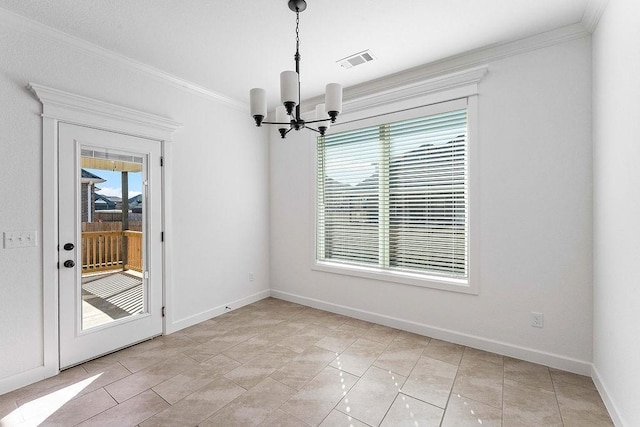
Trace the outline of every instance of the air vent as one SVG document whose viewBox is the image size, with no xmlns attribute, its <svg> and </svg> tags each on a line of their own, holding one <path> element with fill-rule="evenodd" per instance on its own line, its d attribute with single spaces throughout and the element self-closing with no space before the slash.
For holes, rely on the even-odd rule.
<svg viewBox="0 0 640 427">
<path fill-rule="evenodd" d="M 369 62 L 374 61 L 375 57 L 370 50 L 367 50 L 351 55 L 340 60 L 336 61 L 343 68 L 347 69 Z"/>
</svg>

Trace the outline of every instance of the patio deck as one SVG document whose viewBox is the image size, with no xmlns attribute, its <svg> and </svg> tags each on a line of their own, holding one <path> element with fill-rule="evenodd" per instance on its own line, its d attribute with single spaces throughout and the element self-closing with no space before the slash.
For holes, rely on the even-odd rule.
<svg viewBox="0 0 640 427">
<path fill-rule="evenodd" d="M 82 281 L 82 299 L 83 329 L 94 327 L 131 315 L 143 313 L 144 309 L 144 296 L 142 275 L 135 271 L 127 270 L 83 276 Z"/>
</svg>

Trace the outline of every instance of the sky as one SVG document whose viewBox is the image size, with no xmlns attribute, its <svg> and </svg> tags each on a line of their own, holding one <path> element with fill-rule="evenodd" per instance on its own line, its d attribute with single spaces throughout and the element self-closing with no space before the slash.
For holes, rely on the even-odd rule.
<svg viewBox="0 0 640 427">
<path fill-rule="evenodd" d="M 97 186 L 101 190 L 95 192 L 106 196 L 115 196 L 122 197 L 121 172 L 117 171 L 111 171 L 85 168 L 85 170 L 106 180 L 106 182 L 97 184 Z M 142 176 L 142 172 L 129 172 L 128 187 L 128 199 L 136 195 L 141 194 Z"/>
</svg>

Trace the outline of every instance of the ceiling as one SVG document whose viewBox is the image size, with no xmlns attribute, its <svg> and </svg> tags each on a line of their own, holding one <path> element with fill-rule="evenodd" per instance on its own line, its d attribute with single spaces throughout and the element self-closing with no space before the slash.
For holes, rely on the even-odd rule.
<svg viewBox="0 0 640 427">
<path fill-rule="evenodd" d="M 279 101 L 279 71 L 294 68 L 295 36 L 295 14 L 288 9 L 286 0 L 253 0 L 247 1 L 211 0 L 0 0 L 0 7 L 158 69 L 196 85 L 246 104 L 250 87 L 267 88 L 270 107 Z M 348 87 L 489 45 L 508 42 L 582 21 L 591 0 L 307 0 L 308 7 L 300 16 L 302 99 L 321 95 L 327 82 L 338 82 Z M 370 48 L 377 60 L 349 69 L 341 68 L 335 61 Z"/>
</svg>

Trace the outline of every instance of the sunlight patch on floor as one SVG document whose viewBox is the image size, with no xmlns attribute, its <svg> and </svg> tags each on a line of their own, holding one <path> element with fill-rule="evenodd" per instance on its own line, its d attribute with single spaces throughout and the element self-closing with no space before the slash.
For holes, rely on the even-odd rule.
<svg viewBox="0 0 640 427">
<path fill-rule="evenodd" d="M 17 424 L 24 425 L 39 425 L 71 400 L 94 381 L 102 375 L 102 372 L 91 377 L 35 399 L 22 405 L 0 420 L 0 427 L 13 426 Z"/>
</svg>

